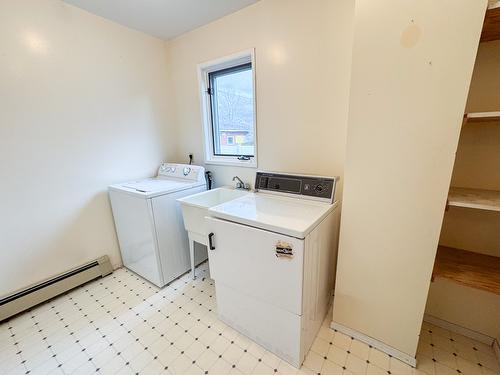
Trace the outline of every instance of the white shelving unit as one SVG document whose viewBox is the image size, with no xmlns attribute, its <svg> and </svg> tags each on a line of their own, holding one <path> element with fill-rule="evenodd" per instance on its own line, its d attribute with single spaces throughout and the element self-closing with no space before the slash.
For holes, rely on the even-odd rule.
<svg viewBox="0 0 500 375">
<path fill-rule="evenodd" d="M 500 111 L 491 111 L 489 112 L 478 112 L 466 113 L 464 116 L 465 123 L 476 122 L 483 122 L 500 121 Z"/>
<path fill-rule="evenodd" d="M 500 258 L 475 252 L 467 251 L 443 246 L 439 246 L 433 271 L 433 278 L 444 278 L 468 287 L 482 290 L 500 295 Z"/>
<path fill-rule="evenodd" d="M 476 189 L 451 187 L 449 192 L 448 199 L 448 205 L 451 206 L 492 211 L 500 211 L 500 191 Z"/>
</svg>

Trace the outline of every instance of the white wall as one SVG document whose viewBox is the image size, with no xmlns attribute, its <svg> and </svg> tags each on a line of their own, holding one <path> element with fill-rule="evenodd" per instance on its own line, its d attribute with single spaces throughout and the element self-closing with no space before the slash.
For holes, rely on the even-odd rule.
<svg viewBox="0 0 500 375">
<path fill-rule="evenodd" d="M 117 25 L 56 0 L 18 0 L 0 2 L 0 174 L 0 296 L 107 253 L 115 265 L 121 262 L 106 190 L 109 184 L 153 174 L 161 161 L 169 156 L 166 132 L 168 128 L 167 105 L 169 101 L 166 85 L 166 52 L 162 41 Z"/>
<path fill-rule="evenodd" d="M 266 170 L 327 175 L 343 175 L 352 35 L 352 22 L 354 3 L 350 0 L 263 0 L 240 11 L 177 38 L 168 43 L 170 76 L 175 110 L 174 115 L 177 131 L 175 135 L 177 141 L 176 156 L 177 161 L 186 161 L 188 153 L 193 152 L 196 163 L 203 164 L 203 136 L 197 73 L 197 64 L 225 56 L 251 48 L 255 48 L 258 151 L 258 168 Z M 217 186 L 231 184 L 231 178 L 236 174 L 253 185 L 256 169 L 208 165 L 208 169 L 213 171 Z"/>
<path fill-rule="evenodd" d="M 337 278 L 333 315 L 334 321 L 378 340 L 411 357 L 415 355 L 456 149 L 485 8 L 487 1 L 380 0 L 357 0 L 356 5 L 344 196 Z"/>
<path fill-rule="evenodd" d="M 464 286 L 442 278 L 436 278 L 430 288 L 425 312 L 433 317 L 461 326 L 490 337 L 495 338 L 500 342 L 500 321 L 499 317 L 500 307 L 500 296 L 490 292 Z"/>
</svg>

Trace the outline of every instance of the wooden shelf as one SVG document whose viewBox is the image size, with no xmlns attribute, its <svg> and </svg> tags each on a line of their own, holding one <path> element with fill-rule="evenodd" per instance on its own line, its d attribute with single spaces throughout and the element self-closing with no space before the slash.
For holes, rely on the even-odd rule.
<svg viewBox="0 0 500 375">
<path fill-rule="evenodd" d="M 433 271 L 433 278 L 446 278 L 462 285 L 486 291 L 500 295 L 500 257 L 496 257 L 448 247 L 439 246 L 438 249 Z"/>
<path fill-rule="evenodd" d="M 482 42 L 486 42 L 495 40 L 500 39 L 500 6 L 495 8 L 491 8 L 487 10 L 485 15 L 482 32 L 480 40 Z"/>
<path fill-rule="evenodd" d="M 464 119 L 466 123 L 475 122 L 485 122 L 500 121 L 500 111 L 493 111 L 489 112 L 479 112 L 467 113 L 464 115 Z"/>
<path fill-rule="evenodd" d="M 500 211 L 500 192 L 498 191 L 475 189 L 451 187 L 448 196 L 448 205 L 451 206 L 492 211 Z"/>
</svg>

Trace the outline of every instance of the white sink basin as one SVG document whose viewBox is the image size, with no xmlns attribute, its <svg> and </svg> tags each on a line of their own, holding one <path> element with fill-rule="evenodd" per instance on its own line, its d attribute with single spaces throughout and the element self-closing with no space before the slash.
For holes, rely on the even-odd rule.
<svg viewBox="0 0 500 375">
<path fill-rule="evenodd" d="M 207 209 L 232 200 L 248 194 L 250 192 L 226 187 L 222 187 L 192 195 L 178 199 L 181 204 L 185 228 L 188 232 L 190 241 L 195 241 L 207 245 L 207 234 L 205 220 L 205 216 L 210 216 Z"/>
</svg>

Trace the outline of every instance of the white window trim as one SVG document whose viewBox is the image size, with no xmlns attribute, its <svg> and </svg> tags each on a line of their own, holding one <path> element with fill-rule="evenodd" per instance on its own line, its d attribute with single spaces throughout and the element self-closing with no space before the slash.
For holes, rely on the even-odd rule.
<svg viewBox="0 0 500 375">
<path fill-rule="evenodd" d="M 198 76 L 200 91 L 201 110 L 204 139 L 205 164 L 238 166 L 242 167 L 257 168 L 257 157 L 258 153 L 257 146 L 257 129 L 256 122 L 257 114 L 256 110 L 255 57 L 254 49 L 249 49 L 221 58 L 207 62 L 198 65 Z M 255 156 L 250 158 L 250 160 L 240 160 L 234 156 L 222 156 L 214 155 L 213 150 L 213 132 L 210 113 L 210 98 L 207 92 L 209 85 L 209 73 L 215 71 L 234 66 L 246 63 L 251 62 L 252 66 L 253 100 L 254 119 L 253 123 Z"/>
</svg>

